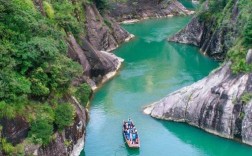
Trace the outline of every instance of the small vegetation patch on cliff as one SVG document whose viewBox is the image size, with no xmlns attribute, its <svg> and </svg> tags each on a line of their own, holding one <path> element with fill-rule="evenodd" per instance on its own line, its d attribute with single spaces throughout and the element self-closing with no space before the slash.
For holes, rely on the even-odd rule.
<svg viewBox="0 0 252 156">
<path fill-rule="evenodd" d="M 226 36 L 224 39 L 226 45 L 222 45 L 228 48 L 227 59 L 232 61 L 231 69 L 235 74 L 243 72 L 252 72 L 252 66 L 246 63 L 246 55 L 248 51 L 252 46 L 252 1 L 248 0 L 201 0 L 202 6 L 198 12 L 198 16 L 201 22 L 204 22 L 205 24 L 212 25 L 213 33 L 217 30 L 222 30 Z"/>
<path fill-rule="evenodd" d="M 66 104 L 62 104 L 58 105 L 56 109 L 55 110 L 55 122 L 59 129 L 62 130 L 67 126 L 69 126 L 73 123 L 74 117 L 75 114 L 74 109 L 71 105 L 71 104 L 64 103 Z"/>
</svg>

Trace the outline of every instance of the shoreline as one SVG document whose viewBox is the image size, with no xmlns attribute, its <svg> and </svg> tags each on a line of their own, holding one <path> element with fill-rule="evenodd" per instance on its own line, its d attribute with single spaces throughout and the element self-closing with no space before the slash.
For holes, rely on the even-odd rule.
<svg viewBox="0 0 252 156">
<path fill-rule="evenodd" d="M 155 16 L 151 16 L 145 17 L 138 19 L 135 18 L 135 19 L 124 20 L 117 23 L 122 24 L 131 24 L 143 21 L 143 20 L 152 19 L 168 18 L 170 18 L 176 16 L 182 16 L 184 15 L 179 15 L 167 14 L 169 15 L 161 16 L 157 15 Z M 191 10 L 186 10 L 186 14 L 183 16 L 189 16 L 194 14 L 196 12 Z"/>
</svg>

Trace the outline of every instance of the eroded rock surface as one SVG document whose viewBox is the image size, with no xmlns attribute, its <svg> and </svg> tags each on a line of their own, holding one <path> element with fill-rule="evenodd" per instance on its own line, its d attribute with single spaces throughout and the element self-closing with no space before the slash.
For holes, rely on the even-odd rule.
<svg viewBox="0 0 252 156">
<path fill-rule="evenodd" d="M 113 3 L 111 7 L 110 15 L 114 18 L 119 22 L 121 22 L 131 20 L 138 20 L 155 17 L 163 17 L 177 15 L 186 15 L 191 14 L 194 12 L 188 10 L 180 3 L 176 0 L 171 1 L 163 0 L 165 1 L 155 0 L 129 0 L 129 1 L 122 3 L 124 2 Z"/>
<path fill-rule="evenodd" d="M 129 33 L 122 28 L 110 17 L 106 15 L 104 15 L 104 17 L 101 16 L 97 9 L 94 5 L 87 5 L 85 6 L 86 18 L 86 29 L 87 31 L 86 38 L 90 44 L 98 50 L 110 51 L 113 50 L 118 47 L 119 44 L 125 41 L 130 35 Z"/>
<path fill-rule="evenodd" d="M 171 94 L 147 107 L 145 112 L 156 118 L 184 122 L 196 126 L 209 132 L 224 137 L 239 140 L 247 144 L 252 145 L 252 137 L 251 130 L 252 132 L 251 121 L 252 113 L 251 109 L 252 105 L 252 101 L 245 101 L 241 100 L 243 96 L 252 92 L 252 74 L 247 74 L 233 75 L 230 69 L 230 61 L 222 67 L 215 71 L 207 77 L 187 87 L 185 87 Z"/>
<path fill-rule="evenodd" d="M 229 48 L 233 46 L 236 40 L 241 33 L 242 28 L 238 21 L 239 11 L 238 5 L 238 1 L 236 1 L 232 7 L 232 11 L 230 16 L 229 13 L 224 13 L 222 14 L 227 14 L 221 24 L 220 24 L 213 18 L 205 20 L 201 20 L 202 17 L 195 16 L 191 21 L 186 27 L 173 36 L 168 39 L 170 41 L 188 44 L 191 44 L 200 47 L 201 51 L 205 54 L 217 60 L 224 60 L 224 59 Z M 205 5 L 207 11 L 207 4 L 206 6 Z"/>
</svg>

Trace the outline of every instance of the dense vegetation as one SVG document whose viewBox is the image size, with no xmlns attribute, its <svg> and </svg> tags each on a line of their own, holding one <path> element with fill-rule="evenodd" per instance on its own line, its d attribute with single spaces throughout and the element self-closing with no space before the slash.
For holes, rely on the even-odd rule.
<svg viewBox="0 0 252 156">
<path fill-rule="evenodd" d="M 230 48 L 227 55 L 227 59 L 232 60 L 232 70 L 234 73 L 247 72 L 252 72 L 252 65 L 248 65 L 245 60 L 248 49 L 252 48 L 252 1 L 248 0 L 239 0 L 237 3 L 237 7 L 239 11 L 237 22 L 232 22 L 232 19 L 235 13 L 234 6 L 236 2 L 235 0 L 208 0 L 208 9 L 206 10 L 203 5 L 200 9 L 198 14 L 200 21 L 208 22 L 209 25 L 214 25 L 213 29 L 217 30 L 218 29 L 224 29 L 228 36 L 225 40 L 226 46 Z M 207 0 L 201 0 L 202 4 Z"/>
<path fill-rule="evenodd" d="M 67 0 L 43 0 L 43 8 L 38 9 L 39 6 L 35 6 L 32 0 L 0 0 L 0 89 L 0 112 L 1 118 L 14 118 L 18 116 L 25 118 L 31 125 L 31 129 L 29 135 L 33 142 L 45 145 L 49 143 L 52 138 L 53 131 L 61 129 L 72 124 L 74 116 L 74 110 L 70 103 L 64 103 L 64 97 L 68 95 L 76 94 L 81 97 L 80 93 L 84 95 L 85 99 L 81 101 L 87 102 L 90 92 L 90 88 L 86 85 L 82 85 L 76 89 L 71 85 L 73 78 L 82 75 L 83 71 L 81 66 L 67 57 L 67 44 L 66 40 L 67 34 L 72 33 L 77 38 L 85 33 L 84 24 L 85 21 L 83 5 L 86 1 L 79 0 L 75 1 Z M 16 150 L 2 137 L 0 146 L 7 154 Z M 74 94 L 71 90 L 75 90 Z"/>
</svg>

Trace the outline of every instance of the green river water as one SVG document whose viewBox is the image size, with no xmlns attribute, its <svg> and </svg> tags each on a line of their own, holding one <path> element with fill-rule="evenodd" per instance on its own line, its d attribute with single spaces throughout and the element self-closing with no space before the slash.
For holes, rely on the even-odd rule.
<svg viewBox="0 0 252 156">
<path fill-rule="evenodd" d="M 167 42 L 167 37 L 173 34 L 186 25 L 189 21 L 191 17 L 173 17 L 175 18 L 154 19 L 128 25 L 123 25 L 124 28 L 136 36 L 134 40 L 124 44 L 119 49 L 115 50 L 115 54 L 125 59 L 122 68 L 116 77 L 107 83 L 100 89 L 95 94 L 90 106 L 90 120 L 87 127 L 87 133 L 85 147 L 80 156 L 126 156 L 128 155 L 155 156 L 237 156 L 252 155 L 252 148 L 248 146 L 212 135 L 194 127 L 185 124 L 158 120 L 142 113 L 142 107 L 160 99 L 173 91 L 196 82 L 209 74 L 214 69 L 218 66 L 218 63 L 204 56 L 200 53 L 198 48 L 192 46 Z M 138 130 L 141 141 L 141 148 L 138 150 L 129 149 L 124 143 L 122 132 L 122 121 L 130 116 L 133 119 Z"/>
</svg>

